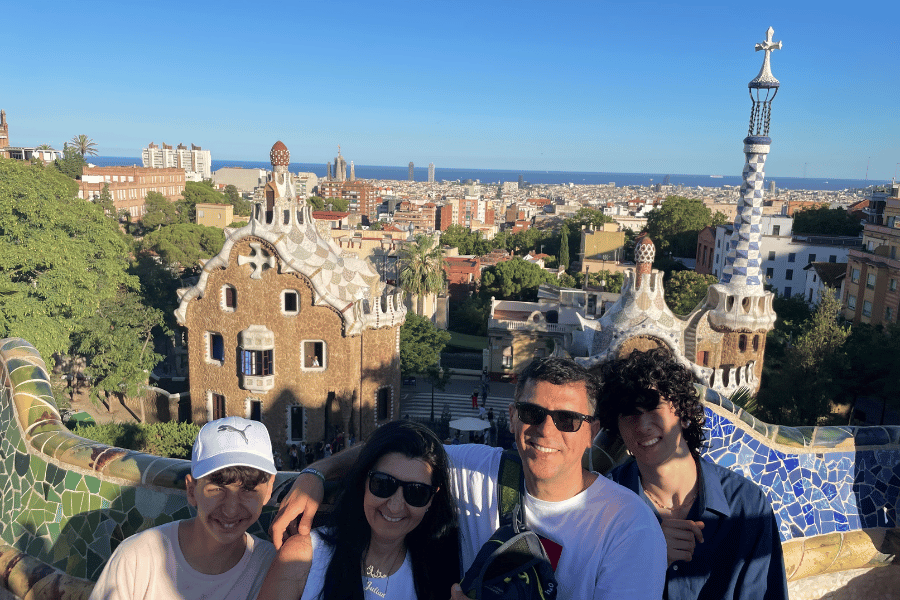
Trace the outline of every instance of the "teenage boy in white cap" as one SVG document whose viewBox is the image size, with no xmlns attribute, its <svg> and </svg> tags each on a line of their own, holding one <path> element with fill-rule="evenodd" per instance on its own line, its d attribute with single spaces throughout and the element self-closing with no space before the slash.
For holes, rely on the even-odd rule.
<svg viewBox="0 0 900 600">
<path fill-rule="evenodd" d="M 276 552 L 272 544 L 245 532 L 257 520 L 272 491 L 275 470 L 269 433 L 262 423 L 235 417 L 229 417 L 204 424 L 193 447 L 190 474 L 185 477 L 188 502 L 197 509 L 197 517 L 165 524 L 134 534 L 119 545 L 106 565 L 91 595 L 91 600 L 120 600 L 140 598 L 146 600 L 192 599 L 243 600 L 255 598 Z"/>
</svg>

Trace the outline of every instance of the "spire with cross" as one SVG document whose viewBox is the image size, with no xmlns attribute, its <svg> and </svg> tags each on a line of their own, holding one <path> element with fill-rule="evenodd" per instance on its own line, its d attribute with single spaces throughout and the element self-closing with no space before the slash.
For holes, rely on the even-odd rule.
<svg viewBox="0 0 900 600">
<path fill-rule="evenodd" d="M 751 88 L 777 88 L 780 84 L 778 80 L 772 75 L 770 64 L 770 56 L 771 52 L 782 48 L 782 42 L 773 42 L 774 29 L 770 26 L 767 31 L 766 40 L 755 45 L 755 51 L 763 50 L 765 53 L 763 64 L 758 75 L 747 86 Z"/>
</svg>

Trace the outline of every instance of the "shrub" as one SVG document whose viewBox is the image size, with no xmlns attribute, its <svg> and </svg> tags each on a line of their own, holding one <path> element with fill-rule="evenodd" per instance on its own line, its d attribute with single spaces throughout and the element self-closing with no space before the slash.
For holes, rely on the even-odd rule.
<svg viewBox="0 0 900 600">
<path fill-rule="evenodd" d="M 164 457 L 190 459 L 193 444 L 199 432 L 200 426 L 189 423 L 168 422 L 149 424 L 125 423 L 112 423 L 93 425 L 77 424 L 72 431 L 75 435 L 111 446 L 133 450 Z"/>
</svg>

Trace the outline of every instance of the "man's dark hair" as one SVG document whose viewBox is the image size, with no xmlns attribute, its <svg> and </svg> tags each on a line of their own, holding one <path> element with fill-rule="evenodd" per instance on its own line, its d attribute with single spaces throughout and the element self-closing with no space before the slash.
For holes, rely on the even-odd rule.
<svg viewBox="0 0 900 600">
<path fill-rule="evenodd" d="M 638 414 L 640 410 L 649 411 L 657 408 L 660 394 L 672 403 L 676 414 L 685 424 L 683 435 L 692 454 L 698 457 L 704 439 L 703 428 L 705 421 L 704 409 L 695 385 L 692 371 L 677 361 L 670 351 L 660 348 L 644 352 L 635 350 L 626 358 L 612 360 L 590 369 L 602 379 L 598 415 L 602 426 L 615 435 L 619 434 L 618 417 Z"/>
<path fill-rule="evenodd" d="M 238 483 L 244 491 L 250 491 L 254 489 L 259 485 L 268 481 L 271 475 L 261 470 L 247 466 L 234 466 L 221 469 L 212 473 L 207 476 L 209 481 L 218 486 L 226 486 L 234 483 Z"/>
<path fill-rule="evenodd" d="M 587 392 L 587 397 L 591 416 L 595 415 L 599 390 L 597 378 L 579 364 L 569 359 L 552 357 L 536 358 L 524 369 L 519 374 L 515 394 L 515 401 L 521 401 L 527 386 L 532 382 L 545 381 L 555 385 L 565 385 L 584 382 Z"/>
</svg>

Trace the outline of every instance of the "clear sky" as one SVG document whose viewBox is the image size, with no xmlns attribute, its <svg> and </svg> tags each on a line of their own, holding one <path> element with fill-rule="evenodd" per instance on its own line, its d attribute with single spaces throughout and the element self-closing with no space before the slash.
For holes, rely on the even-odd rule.
<svg viewBox="0 0 900 600">
<path fill-rule="evenodd" d="M 267 160 L 270 147 L 279 138 L 290 148 L 292 161 L 322 163 L 333 159 L 340 143 L 344 157 L 360 165 L 407 165 L 468 168 L 740 175 L 750 107 L 746 84 L 758 74 L 764 54 L 753 50 L 770 25 L 785 48 L 772 54 L 772 70 L 783 86 L 774 100 L 767 177 L 865 178 L 889 181 L 900 169 L 900 53 L 896 31 L 900 16 L 898 0 L 736 2 L 731 0 L 666 2 L 615 1 L 454 1 L 382 2 L 371 0 L 254 2 L 209 1 L 108 2 L 6 2 L 2 12 L 4 48 L 0 71 L 0 108 L 6 109 L 12 145 L 62 144 L 76 134 L 88 134 L 103 156 L 136 156 L 151 142 L 196 144 L 212 151 L 213 159 Z"/>
</svg>

